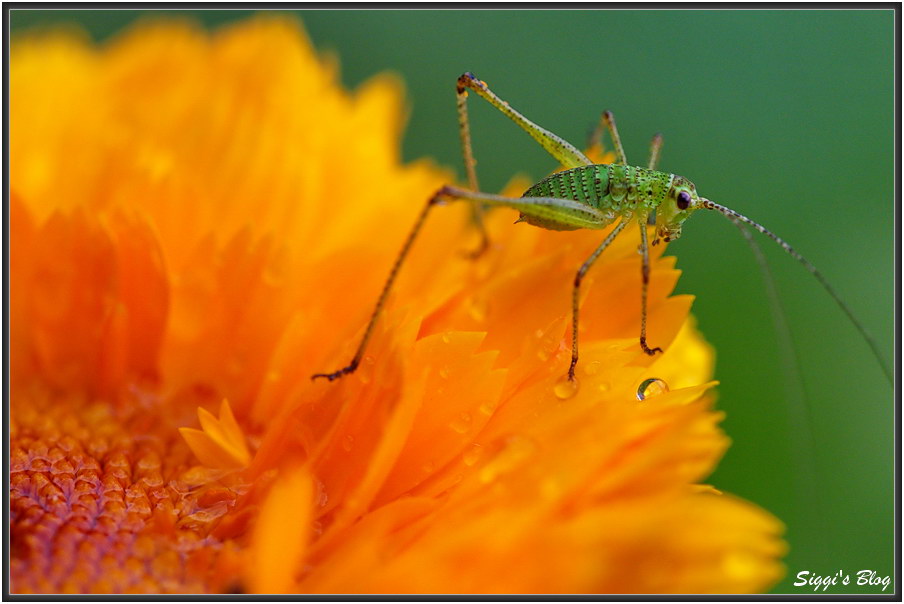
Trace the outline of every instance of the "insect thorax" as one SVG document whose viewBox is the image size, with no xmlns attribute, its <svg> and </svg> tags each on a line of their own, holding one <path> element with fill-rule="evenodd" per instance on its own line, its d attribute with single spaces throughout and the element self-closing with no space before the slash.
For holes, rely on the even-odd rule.
<svg viewBox="0 0 904 604">
<path fill-rule="evenodd" d="M 579 167 L 554 173 L 529 188 L 522 197 L 551 197 L 573 200 L 596 208 L 604 212 L 608 219 L 601 227 L 619 218 L 640 214 L 645 215 L 660 205 L 665 200 L 674 175 L 643 168 L 618 164 L 600 164 Z M 574 228 L 550 221 L 527 217 L 522 218 L 527 222 L 543 228 L 559 230 L 570 230 Z"/>
</svg>

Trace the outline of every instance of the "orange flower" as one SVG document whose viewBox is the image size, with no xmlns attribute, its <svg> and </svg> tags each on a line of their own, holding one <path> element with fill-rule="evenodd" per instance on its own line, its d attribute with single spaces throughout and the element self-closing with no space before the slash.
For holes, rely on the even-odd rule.
<svg viewBox="0 0 904 604">
<path fill-rule="evenodd" d="M 402 93 L 396 78 L 379 75 L 350 95 L 336 85 L 336 63 L 318 58 L 294 22 L 263 17 L 209 35 L 180 23 L 144 24 L 100 50 L 71 32 L 21 38 L 11 52 L 11 566 L 14 592 L 584 593 L 748 592 L 766 589 L 781 576 L 780 523 L 751 504 L 700 486 L 728 445 L 709 394 L 713 355 L 689 320 L 690 297 L 669 295 L 678 276 L 673 260 L 655 250 L 650 297 L 649 340 L 668 351 L 652 360 L 637 347 L 640 276 L 636 228 L 615 241 L 585 281 L 577 391 L 561 385 L 569 357 L 570 284 L 575 269 L 601 239 L 598 232 L 555 233 L 510 223 L 514 216 L 502 211 L 489 215 L 493 248 L 476 263 L 459 254 L 475 242 L 463 203 L 440 209 L 429 220 L 383 312 L 362 367 L 337 383 L 311 382 L 310 374 L 339 368 L 352 354 L 392 261 L 423 202 L 451 176 L 427 161 L 399 164 Z M 637 401 L 638 385 L 655 376 L 672 388 Z"/>
</svg>

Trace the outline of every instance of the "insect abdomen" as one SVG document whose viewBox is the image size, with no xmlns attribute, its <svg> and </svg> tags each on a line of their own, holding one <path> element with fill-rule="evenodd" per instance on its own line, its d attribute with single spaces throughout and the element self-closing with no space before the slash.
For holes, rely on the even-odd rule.
<svg viewBox="0 0 904 604">
<path fill-rule="evenodd" d="M 573 200 L 598 209 L 605 205 L 603 201 L 608 194 L 609 180 L 607 165 L 590 165 L 576 168 L 555 173 L 537 183 L 524 192 L 523 197 L 548 197 Z M 573 230 L 579 228 L 548 219 L 521 215 L 521 220 L 538 227 L 553 230 Z M 604 226 L 607 222 L 599 226 Z"/>
<path fill-rule="evenodd" d="M 609 177 L 606 165 L 590 165 L 554 173 L 531 187 L 524 193 L 522 197 L 553 197 L 574 200 L 600 209 L 602 200 L 609 194 Z"/>
</svg>

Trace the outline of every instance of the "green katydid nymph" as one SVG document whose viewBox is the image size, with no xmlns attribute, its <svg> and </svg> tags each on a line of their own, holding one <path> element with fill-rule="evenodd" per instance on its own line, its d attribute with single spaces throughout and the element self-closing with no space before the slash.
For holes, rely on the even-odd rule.
<svg viewBox="0 0 904 604">
<path fill-rule="evenodd" d="M 594 135 L 597 144 L 605 129 L 610 133 L 616 156 L 616 164 L 595 164 L 572 144 L 533 123 L 492 92 L 486 84 L 470 73 L 464 73 L 457 81 L 457 102 L 460 138 L 469 187 L 444 186 L 429 199 L 404 243 L 381 292 L 357 351 L 348 365 L 330 373 L 319 373 L 311 376 L 332 381 L 355 371 L 361 362 L 368 342 L 393 283 L 431 209 L 443 203 L 460 200 L 469 202 L 482 237 L 481 247 L 473 256 L 477 256 L 488 247 L 488 239 L 482 220 L 483 210 L 492 207 L 507 207 L 521 212 L 519 220 L 540 228 L 556 230 L 600 229 L 615 225 L 599 245 L 576 271 L 572 292 L 572 353 L 567 375 L 573 382 L 578 358 L 579 291 L 583 277 L 597 259 L 626 226 L 636 221 L 640 226 L 641 286 L 641 307 L 639 345 L 645 354 L 654 355 L 662 349 L 648 345 L 646 330 L 647 303 L 650 269 L 649 246 L 677 239 L 687 218 L 699 209 L 715 210 L 736 224 L 749 237 L 745 225 L 769 237 L 810 272 L 841 308 L 868 344 L 890 382 L 893 378 L 891 369 L 880 353 L 876 342 L 819 271 L 785 241 L 758 223 L 726 207 L 699 195 L 694 184 L 685 177 L 656 170 L 663 137 L 654 135 L 647 167 L 628 165 L 613 115 L 606 110 Z M 519 198 L 479 192 L 471 141 L 467 104 L 469 90 L 483 98 L 523 129 L 565 168 L 534 184 Z M 650 242 L 647 226 L 655 226 L 654 237 Z"/>
</svg>

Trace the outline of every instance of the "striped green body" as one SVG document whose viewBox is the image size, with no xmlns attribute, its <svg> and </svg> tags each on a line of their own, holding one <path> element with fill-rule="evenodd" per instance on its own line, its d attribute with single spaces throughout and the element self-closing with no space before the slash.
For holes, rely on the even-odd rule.
<svg viewBox="0 0 904 604">
<path fill-rule="evenodd" d="M 578 167 L 552 174 L 529 188 L 521 197 L 546 197 L 573 200 L 603 212 L 604 218 L 596 228 L 604 228 L 620 217 L 645 216 L 660 206 L 666 198 L 673 183 L 674 175 L 644 168 L 617 164 L 599 164 Z M 522 213 L 522 220 L 538 227 L 554 230 L 573 230 L 582 228 L 547 217 L 527 216 Z"/>
</svg>

